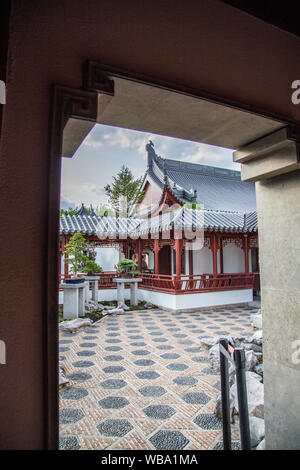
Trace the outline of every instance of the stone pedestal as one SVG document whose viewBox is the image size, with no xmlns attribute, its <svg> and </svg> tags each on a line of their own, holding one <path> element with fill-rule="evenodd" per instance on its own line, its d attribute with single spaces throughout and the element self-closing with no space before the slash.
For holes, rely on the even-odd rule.
<svg viewBox="0 0 300 470">
<path fill-rule="evenodd" d="M 90 299 L 89 290 L 89 283 L 90 282 L 86 281 L 84 283 L 85 290 L 84 288 L 85 301 L 88 301 Z"/>
<path fill-rule="evenodd" d="M 116 278 L 112 280 L 114 281 L 113 282 L 117 283 L 117 299 L 118 303 L 125 303 L 125 284 L 130 284 L 131 295 L 130 296 L 130 303 L 135 306 L 138 305 L 138 282 L 140 282 L 143 280 L 140 278 Z"/>
<path fill-rule="evenodd" d="M 85 279 L 89 286 L 90 282 L 92 285 L 92 292 L 91 299 L 96 302 L 98 302 L 98 280 L 99 280 L 98 276 L 85 276 Z M 86 297 L 86 300 L 88 300 L 88 297 Z M 88 288 L 89 290 L 89 287 Z"/>
<path fill-rule="evenodd" d="M 63 312 L 63 319 L 71 319 L 85 316 L 84 302 L 85 300 L 85 283 L 84 283 L 72 284 L 60 284 L 64 291 Z"/>
</svg>

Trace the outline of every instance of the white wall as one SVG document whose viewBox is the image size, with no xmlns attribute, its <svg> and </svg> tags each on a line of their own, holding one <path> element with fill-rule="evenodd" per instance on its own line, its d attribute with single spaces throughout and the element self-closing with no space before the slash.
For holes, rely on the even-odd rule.
<svg viewBox="0 0 300 470">
<path fill-rule="evenodd" d="M 193 250 L 193 270 L 194 274 L 212 273 L 213 271 L 213 257 L 212 250 L 206 247 L 202 247 L 202 249 L 198 250 Z M 219 251 L 218 253 L 218 270 L 219 268 Z"/>
<path fill-rule="evenodd" d="M 116 265 L 119 261 L 119 251 L 117 248 L 113 247 L 97 247 L 96 249 L 96 253 L 97 253 L 95 262 L 102 267 L 103 271 L 113 271 L 115 270 L 114 265 Z"/>
<path fill-rule="evenodd" d="M 113 271 L 115 270 L 114 265 L 118 263 L 120 254 L 118 249 L 114 247 L 96 247 L 96 257 L 95 261 L 98 265 L 102 267 L 103 271 Z M 61 274 L 64 274 L 65 263 L 64 262 L 64 255 L 62 255 L 61 260 Z M 69 272 L 71 272 L 71 267 L 69 264 Z"/>
<path fill-rule="evenodd" d="M 251 302 L 253 299 L 253 293 L 252 289 L 247 289 L 224 291 L 199 293 L 191 294 L 175 295 L 141 289 L 139 289 L 138 297 L 142 300 L 150 301 L 151 303 L 167 310 L 178 311 L 194 310 L 198 308 L 216 306 L 238 304 Z"/>
<path fill-rule="evenodd" d="M 244 251 L 233 243 L 228 243 L 223 249 L 223 273 L 235 273 L 244 272 L 245 270 L 244 255 Z M 249 256 L 249 263 L 251 261 Z"/>
<path fill-rule="evenodd" d="M 154 271 L 154 252 L 150 250 L 144 250 L 144 253 L 148 255 L 147 259 L 146 259 L 148 267 L 148 269 L 153 269 Z"/>
<path fill-rule="evenodd" d="M 189 250 L 186 249 L 185 252 L 185 274 L 189 274 Z"/>
</svg>

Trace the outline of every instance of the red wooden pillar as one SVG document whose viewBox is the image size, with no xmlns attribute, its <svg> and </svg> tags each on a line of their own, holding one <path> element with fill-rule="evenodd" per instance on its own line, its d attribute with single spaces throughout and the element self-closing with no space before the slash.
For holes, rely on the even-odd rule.
<svg viewBox="0 0 300 470">
<path fill-rule="evenodd" d="M 64 276 L 66 280 L 69 276 L 69 264 L 67 263 L 65 263 L 64 268 Z M 67 237 L 66 239 L 65 237 L 64 244 L 64 250 L 62 251 L 65 251 L 66 247 L 67 246 L 65 246 L 68 241 Z M 69 256 L 68 255 L 67 253 L 64 253 L 64 259 L 67 260 Z"/>
<path fill-rule="evenodd" d="M 159 254 L 160 248 L 159 243 L 159 239 L 155 239 L 154 242 L 154 272 L 155 274 L 159 274 Z"/>
<path fill-rule="evenodd" d="M 218 265 L 217 261 L 218 245 L 217 235 L 215 234 L 213 234 L 212 240 L 212 244 L 213 262 L 213 272 L 214 276 L 218 274 Z"/>
<path fill-rule="evenodd" d="M 139 239 L 137 241 L 137 248 L 138 264 L 137 268 L 141 273 L 142 263 L 142 241 L 143 240 Z"/>
<path fill-rule="evenodd" d="M 181 257 L 182 243 L 182 239 L 175 239 L 175 246 L 174 246 L 176 254 L 176 276 L 179 276 L 180 278 L 181 272 Z"/>
<path fill-rule="evenodd" d="M 193 275 L 193 250 L 190 249 L 188 252 L 189 260 L 189 275 Z"/>
<path fill-rule="evenodd" d="M 249 243 L 248 234 L 244 234 L 244 246 L 245 264 L 245 273 L 248 274 L 249 274 Z"/>
<path fill-rule="evenodd" d="M 223 252 L 223 245 L 222 240 L 223 240 L 221 236 L 219 240 L 220 244 L 220 272 L 222 275 L 224 271 L 224 267 Z"/>
</svg>

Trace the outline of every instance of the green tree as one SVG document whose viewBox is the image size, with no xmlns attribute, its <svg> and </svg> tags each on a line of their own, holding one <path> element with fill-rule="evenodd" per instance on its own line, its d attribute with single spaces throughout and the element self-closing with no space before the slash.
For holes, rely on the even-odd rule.
<svg viewBox="0 0 300 470">
<path fill-rule="evenodd" d="M 140 202 L 142 198 L 144 193 L 141 189 L 142 178 L 134 179 L 133 175 L 129 168 L 123 165 L 116 177 L 113 177 L 113 181 L 112 185 L 108 184 L 104 187 L 104 190 L 109 199 L 111 205 L 118 215 L 128 217 L 133 207 L 136 203 Z"/>
<path fill-rule="evenodd" d="M 60 209 L 60 215 L 75 215 L 78 210 L 77 206 L 76 208 L 68 207 L 70 208 L 66 210 L 64 209 Z"/>
<path fill-rule="evenodd" d="M 81 266 L 86 263 L 89 259 L 85 254 L 87 248 L 87 244 L 84 238 L 81 233 L 75 233 L 70 239 L 68 243 L 65 245 L 65 249 L 64 254 L 69 256 L 65 259 L 65 263 L 72 265 L 72 273 L 76 276 Z"/>
<path fill-rule="evenodd" d="M 95 210 L 96 215 L 101 217 L 106 216 L 113 216 L 115 213 L 116 212 L 107 205 L 105 204 L 100 204 Z"/>
</svg>

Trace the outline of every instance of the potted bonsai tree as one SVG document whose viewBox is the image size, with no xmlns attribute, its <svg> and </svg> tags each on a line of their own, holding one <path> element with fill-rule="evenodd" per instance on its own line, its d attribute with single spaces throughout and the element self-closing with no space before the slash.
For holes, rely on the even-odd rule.
<svg viewBox="0 0 300 470">
<path fill-rule="evenodd" d="M 94 261 L 90 259 L 88 259 L 85 263 L 85 264 L 82 270 L 85 273 L 90 276 L 95 275 L 98 273 L 102 272 L 102 268 Z"/>
<path fill-rule="evenodd" d="M 120 260 L 118 264 L 115 267 L 116 271 L 120 278 L 121 277 L 125 277 L 129 278 L 134 276 L 135 275 L 139 274 L 139 271 L 135 268 L 137 268 L 137 263 L 129 259 L 123 258 L 125 259 Z"/>
<path fill-rule="evenodd" d="M 84 253 L 86 249 L 86 242 L 84 238 L 81 233 L 75 233 L 70 239 L 65 248 L 64 254 L 68 256 L 63 260 L 72 267 L 72 274 L 71 279 L 66 279 L 66 283 L 74 283 L 83 282 L 84 278 L 77 275 L 79 270 L 82 265 L 82 263 L 88 261 L 88 257 Z"/>
</svg>

